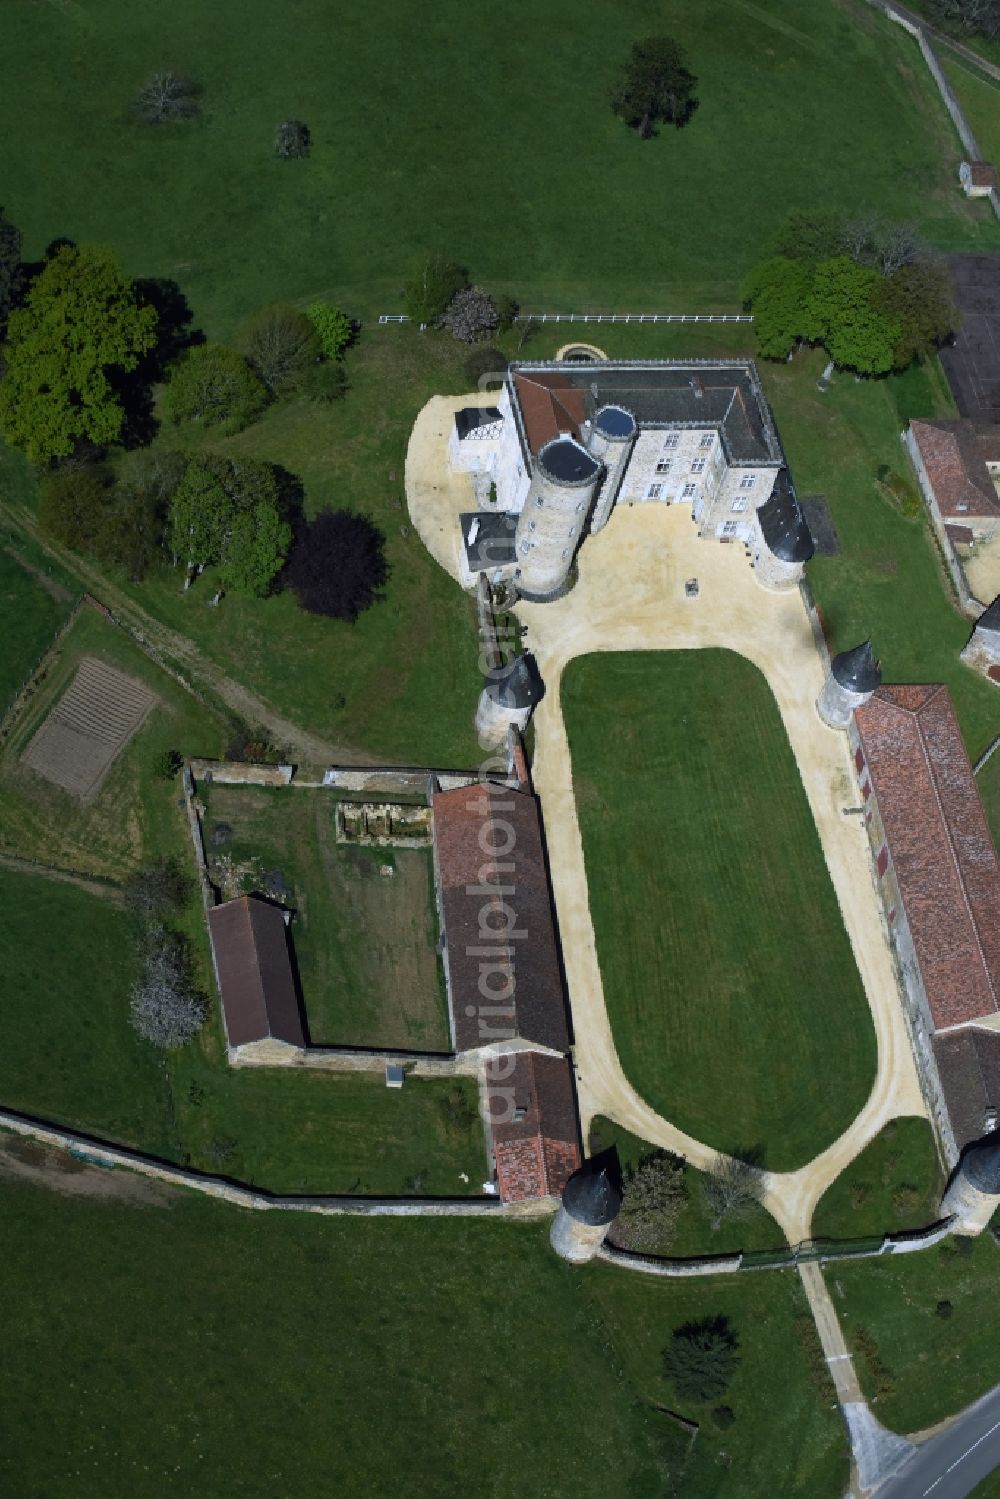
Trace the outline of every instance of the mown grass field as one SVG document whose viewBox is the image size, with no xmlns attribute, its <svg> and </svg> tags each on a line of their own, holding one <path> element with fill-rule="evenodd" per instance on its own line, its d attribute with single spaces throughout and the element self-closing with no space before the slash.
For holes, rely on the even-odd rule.
<svg viewBox="0 0 1000 1499">
<path fill-rule="evenodd" d="M 0 617 L 3 621 L 4 645 L 0 660 L 0 714 L 7 707 L 47 647 L 72 606 L 72 596 L 59 585 L 42 587 L 23 560 L 0 541 Z"/>
<path fill-rule="evenodd" d="M 946 47 L 939 48 L 939 57 L 944 71 L 958 98 L 984 158 L 995 163 L 1000 159 L 1000 80 L 994 79 L 978 70 L 975 65 Z M 996 55 L 992 60 L 1000 63 L 1000 44 L 993 44 Z"/>
<path fill-rule="evenodd" d="M 615 1042 L 629 1080 L 652 1106 L 696 1138 L 734 1153 L 759 1147 L 769 1170 L 787 1170 L 803 1165 L 840 1134 L 864 1103 L 875 1075 L 875 1044 L 869 1010 L 801 781 L 773 696 L 761 672 L 744 658 L 725 650 L 596 654 L 570 662 L 561 687 L 601 974 Z M 835 1068 L 837 1089 L 822 1085 Z"/>
<path fill-rule="evenodd" d="M 890 1384 L 873 1408 L 880 1421 L 899 1433 L 925 1429 L 957 1411 L 996 1384 L 996 1349 L 1000 1331 L 995 1291 L 1000 1265 L 1000 1250 L 988 1232 L 976 1240 L 948 1239 L 934 1250 L 895 1258 L 839 1263 L 827 1272 L 828 1283 L 838 1283 L 833 1298 L 848 1342 L 856 1349 L 859 1329 L 871 1333 L 880 1360 L 888 1372 Z M 864 1391 L 870 1396 L 875 1393 L 875 1381 L 868 1357 L 854 1358 Z M 936 1312 L 939 1301 L 951 1301 L 952 1313 L 945 1319 Z M 957 1252 L 963 1245 L 970 1253 Z"/>
<path fill-rule="evenodd" d="M 383 0 L 343 13 L 321 0 L 296 0 L 293 12 L 243 0 L 178 0 L 167 10 L 106 2 L 8 6 L 0 81 L 0 168 L 9 213 L 27 230 L 28 252 L 36 256 L 55 235 L 114 244 L 132 275 L 175 277 L 211 336 L 228 333 L 248 312 L 273 301 L 331 295 L 360 315 L 397 310 L 408 266 L 419 252 L 442 246 L 468 263 L 476 278 L 540 307 L 699 310 L 734 304 L 742 276 L 760 256 L 777 222 L 795 205 L 914 218 L 933 242 L 950 246 L 1000 243 L 989 210 L 955 200 L 953 172 L 961 150 L 913 41 L 864 4 L 684 0 L 671 8 L 668 31 L 687 49 L 701 105 L 688 127 L 643 143 L 610 113 L 608 97 L 633 40 L 657 30 L 658 16 L 644 3 L 512 0 L 501 43 L 490 11 L 447 0 L 431 13 L 417 0 Z M 143 127 L 129 113 L 135 90 L 152 71 L 167 67 L 192 74 L 203 88 L 201 118 L 169 129 Z M 274 126 L 291 115 L 310 125 L 314 149 L 306 162 L 278 161 L 271 150 Z M 808 142 L 809 172 L 802 173 L 802 141 Z"/>
<path fill-rule="evenodd" d="M 927 1226 L 937 1220 L 944 1180 L 931 1129 L 926 1119 L 902 1118 L 891 1121 L 850 1164 L 825 1193 L 813 1214 L 812 1237 L 837 1239 L 860 1238 Z"/>
<path fill-rule="evenodd" d="M 687 1196 L 680 1209 L 673 1233 L 651 1252 L 672 1257 L 721 1255 L 739 1252 L 783 1250 L 786 1246 L 782 1230 L 763 1206 L 754 1205 L 714 1227 L 703 1193 L 704 1174 L 685 1161 L 684 1184 Z M 623 1169 L 634 1166 L 656 1148 L 605 1118 L 596 1117 L 591 1124 L 589 1151 L 593 1154 L 615 1145 Z"/>
<path fill-rule="evenodd" d="M 431 850 L 338 845 L 335 835 L 336 797 L 328 789 L 229 787 L 201 784 L 198 791 L 207 808 L 203 821 L 212 878 L 219 882 L 226 870 L 246 869 L 240 881 L 245 890 L 260 889 L 265 881 L 278 879 L 285 888 L 272 893 L 294 912 L 291 935 L 312 1044 L 377 1046 L 447 1052 L 450 1038 L 442 971 L 436 955 L 437 925 L 434 906 Z M 213 847 L 213 832 L 221 826 L 232 831 L 223 847 Z M 382 865 L 393 869 L 391 878 L 379 874 Z"/>
<path fill-rule="evenodd" d="M 657 1499 L 674 1490 L 663 1469 L 683 1466 L 687 1439 L 656 1407 L 677 1405 L 659 1373 L 659 1356 L 674 1327 L 694 1316 L 727 1314 L 743 1340 L 742 1362 L 728 1396 L 737 1422 L 722 1434 L 697 1406 L 680 1410 L 703 1423 L 683 1475 L 685 1499 L 755 1499 L 768 1491 L 808 1499 L 836 1499 L 847 1477 L 846 1443 L 829 1386 L 814 1388 L 808 1373 L 817 1356 L 797 1279 L 784 1273 L 695 1284 L 657 1283 L 602 1267 L 571 1269 L 551 1255 L 544 1226 L 450 1221 L 326 1220 L 295 1215 L 253 1215 L 172 1193 L 164 1205 L 73 1198 L 7 1179 L 0 1176 L 0 1280 L 18 1315 L 8 1320 L 2 1388 L 0 1479 L 5 1490 L 27 1499 L 63 1492 L 154 1499 L 198 1493 L 263 1496 L 335 1492 L 351 1499 L 387 1499 L 403 1490 L 455 1499 L 479 1490 L 499 1499 L 530 1493 L 555 1499 Z"/>
</svg>

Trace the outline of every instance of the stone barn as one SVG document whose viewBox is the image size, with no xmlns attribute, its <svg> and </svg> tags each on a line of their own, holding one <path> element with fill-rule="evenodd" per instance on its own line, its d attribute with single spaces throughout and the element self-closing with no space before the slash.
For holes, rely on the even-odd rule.
<svg viewBox="0 0 1000 1499">
<path fill-rule="evenodd" d="M 304 1049 L 306 1042 L 288 942 L 285 914 L 281 909 L 254 895 L 245 895 L 211 908 L 208 918 L 214 964 L 218 983 L 230 1062 L 244 1059 L 286 1061 L 289 1048 Z"/>
</svg>

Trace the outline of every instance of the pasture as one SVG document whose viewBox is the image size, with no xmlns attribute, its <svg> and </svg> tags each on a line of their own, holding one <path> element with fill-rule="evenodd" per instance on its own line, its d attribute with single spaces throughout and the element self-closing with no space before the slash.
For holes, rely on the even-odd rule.
<svg viewBox="0 0 1000 1499">
<path fill-rule="evenodd" d="M 642 0 L 535 3 L 511 0 L 499 36 L 491 10 L 446 0 L 429 12 L 418 0 L 379 0 L 346 11 L 323 0 L 296 0 L 293 12 L 245 0 L 176 0 L 168 9 L 113 0 L 58 3 L 7 5 L 0 76 L 0 169 L 8 212 L 26 230 L 28 255 L 38 256 L 56 235 L 114 245 L 131 275 L 169 277 L 181 286 L 209 337 L 228 336 L 244 317 L 268 303 L 329 296 L 362 317 L 400 309 L 402 285 L 416 255 L 439 247 L 467 263 L 475 279 L 537 307 L 702 310 L 735 305 L 741 280 L 790 208 L 815 206 L 855 214 L 871 209 L 917 223 L 932 244 L 952 248 L 997 245 L 1000 235 L 988 208 L 957 196 L 958 142 L 913 40 L 860 1 L 680 0 L 665 19 Z M 688 127 L 643 142 L 611 113 L 607 99 L 634 39 L 664 28 L 684 46 L 698 81 L 699 107 Z M 144 127 L 131 111 L 134 94 L 151 72 L 167 67 L 193 76 L 202 89 L 199 118 L 172 126 Z M 275 125 L 291 116 L 307 122 L 313 138 L 308 160 L 279 161 L 271 148 Z"/>
<path fill-rule="evenodd" d="M 726 650 L 596 654 L 571 661 L 562 680 L 562 693 L 599 963 L 616 1047 L 631 1083 L 654 1108 L 696 1138 L 734 1154 L 756 1147 L 772 1171 L 800 1167 L 839 1136 L 860 1109 L 875 1077 L 875 1042 L 869 1009 L 792 751 L 766 679 L 748 660 Z"/>
<path fill-rule="evenodd" d="M 4 629 L 4 647 L 0 660 L 0 714 L 5 710 L 45 651 L 68 614 L 72 601 L 71 593 L 59 584 L 47 581 L 48 586 L 41 586 L 21 553 L 14 548 L 0 544 L 0 608 Z"/>
</svg>

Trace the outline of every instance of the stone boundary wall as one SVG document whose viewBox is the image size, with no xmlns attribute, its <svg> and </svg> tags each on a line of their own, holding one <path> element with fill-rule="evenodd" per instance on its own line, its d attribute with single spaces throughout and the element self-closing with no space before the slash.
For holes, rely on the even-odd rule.
<svg viewBox="0 0 1000 1499">
<path fill-rule="evenodd" d="M 322 785 L 334 789 L 392 796 L 404 793 L 427 794 L 429 780 L 433 777 L 444 791 L 478 784 L 484 777 L 481 772 L 415 767 L 344 767 L 330 766 L 324 772 Z M 495 775 L 491 773 L 484 779 L 516 789 L 519 783 L 515 775 Z"/>
<path fill-rule="evenodd" d="M 249 1210 L 302 1212 L 326 1216 L 441 1217 L 485 1217 L 529 1220 L 551 1215 L 557 1205 L 553 1198 L 508 1205 L 493 1197 L 458 1199 L 403 1199 L 328 1195 L 279 1196 L 188 1168 L 173 1165 L 131 1149 L 110 1144 L 88 1136 L 3 1109 L 0 1113 L 0 1129 L 34 1140 L 53 1149 L 64 1151 L 80 1160 L 108 1168 L 122 1168 L 172 1186 L 189 1189 Z"/>
<path fill-rule="evenodd" d="M 478 1077 L 482 1062 L 476 1053 L 422 1054 L 361 1048 L 315 1047 L 303 1048 L 286 1047 L 283 1055 L 256 1055 L 250 1050 L 236 1048 L 230 1055 L 231 1066 L 242 1068 L 272 1068 L 303 1069 L 342 1073 L 381 1073 L 389 1065 L 401 1065 L 407 1076 L 418 1078 Z"/>
<path fill-rule="evenodd" d="M 503 658 L 498 641 L 491 589 L 486 574 L 480 571 L 476 576 L 475 595 L 477 612 L 478 638 L 480 651 L 479 664 L 483 674 L 503 666 Z"/>
<path fill-rule="evenodd" d="M 686 1277 L 732 1273 L 740 1269 L 743 1258 L 742 1253 L 710 1259 L 660 1259 L 604 1245 L 597 1252 L 597 1258 L 620 1267 L 648 1274 L 669 1277 Z"/>
<path fill-rule="evenodd" d="M 190 763 L 192 772 L 196 779 L 209 779 L 220 784 L 274 786 L 288 786 L 294 777 L 294 767 L 290 765 L 269 765 L 246 762 L 192 759 Z"/>
<path fill-rule="evenodd" d="M 823 662 L 825 670 L 829 674 L 831 663 L 831 656 L 822 621 L 807 577 L 803 576 L 798 585 L 803 605 L 810 623 L 817 652 Z"/>
</svg>

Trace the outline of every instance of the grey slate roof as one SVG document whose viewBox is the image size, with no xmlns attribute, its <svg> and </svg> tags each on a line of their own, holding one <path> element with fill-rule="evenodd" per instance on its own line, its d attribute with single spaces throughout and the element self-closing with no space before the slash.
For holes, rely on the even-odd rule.
<svg viewBox="0 0 1000 1499">
<path fill-rule="evenodd" d="M 789 481 L 786 469 L 777 475 L 771 495 L 757 513 L 763 539 L 774 556 L 789 563 L 804 563 L 813 556 L 815 548 L 804 514 Z"/>
<path fill-rule="evenodd" d="M 599 409 L 593 419 L 594 427 L 604 436 L 612 440 L 625 441 L 634 434 L 637 425 L 632 413 L 617 405 L 607 405 Z"/>
<path fill-rule="evenodd" d="M 514 381 L 517 371 L 544 384 L 548 375 L 555 375 L 562 386 L 570 386 L 583 394 L 584 414 L 591 419 L 603 405 L 619 406 L 633 414 L 640 427 L 717 427 L 731 462 L 783 462 L 783 456 L 772 418 L 751 360 L 687 363 L 668 361 L 602 362 L 583 364 L 566 361 L 512 366 L 507 383 L 515 404 L 517 397 Z"/>
<path fill-rule="evenodd" d="M 487 674 L 487 693 L 498 705 L 505 708 L 520 709 L 534 706 L 543 697 L 544 687 L 534 657 L 528 652 L 512 658 L 506 665 L 492 670 Z"/>
<path fill-rule="evenodd" d="M 852 649 L 838 654 L 832 661 L 832 672 L 837 682 L 843 687 L 855 693 L 873 692 L 881 685 L 881 673 L 879 665 L 875 658 L 871 641 L 868 640 Z"/>
<path fill-rule="evenodd" d="M 501 421 L 501 414 L 498 408 L 492 407 L 483 408 L 477 407 L 463 407 L 455 413 L 455 427 L 459 440 L 464 440 L 469 433 L 480 427 L 488 426 Z"/>
<path fill-rule="evenodd" d="M 571 1176 L 563 1191 L 562 1204 L 569 1216 L 581 1223 L 591 1225 L 610 1224 L 618 1214 L 622 1203 L 621 1173 L 616 1150 L 612 1147 L 587 1161 Z"/>
<path fill-rule="evenodd" d="M 932 1045 L 949 1118 L 959 1151 L 983 1135 L 987 1109 L 1000 1109 L 1000 1034 L 986 1027 L 966 1026 L 959 1029 L 933 1035 Z"/>
<path fill-rule="evenodd" d="M 488 511 L 460 514 L 460 522 L 464 546 L 469 569 L 474 572 L 488 570 L 514 561 L 515 555 L 514 537 L 518 518 L 508 512 Z M 475 521 L 480 522 L 475 540 L 470 543 L 469 538 Z"/>
<path fill-rule="evenodd" d="M 976 629 L 1000 633 L 1000 596 L 999 594 L 976 621 Z"/>
<path fill-rule="evenodd" d="M 962 1160 L 962 1170 L 969 1182 L 983 1193 L 1000 1196 L 1000 1139 L 993 1139 L 971 1146 Z"/>
<path fill-rule="evenodd" d="M 537 456 L 538 465 L 545 475 L 557 483 L 570 486 L 580 486 L 593 482 L 600 470 L 600 464 L 578 443 L 567 437 L 557 437 L 544 444 Z"/>
</svg>

